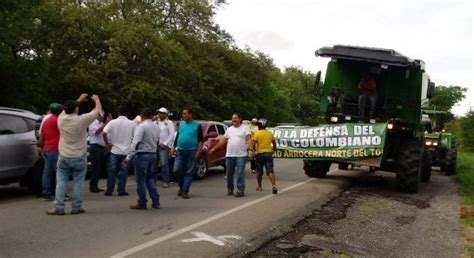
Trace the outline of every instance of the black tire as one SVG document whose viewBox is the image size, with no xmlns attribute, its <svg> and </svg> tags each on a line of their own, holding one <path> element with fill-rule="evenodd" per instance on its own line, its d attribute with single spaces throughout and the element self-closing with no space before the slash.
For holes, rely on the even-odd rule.
<svg viewBox="0 0 474 258">
<path fill-rule="evenodd" d="M 432 164 L 432 159 L 431 155 L 428 151 L 424 150 L 423 149 L 422 156 L 421 175 L 421 182 L 429 182 L 431 176 Z"/>
<path fill-rule="evenodd" d="M 421 167 L 422 151 L 422 147 L 421 143 L 417 140 L 412 140 L 401 144 L 398 156 L 397 182 L 401 191 L 405 192 L 414 193 L 418 192 L 421 179 Z"/>
<path fill-rule="evenodd" d="M 456 174 L 457 158 L 457 150 L 454 148 L 452 148 L 448 150 L 446 154 L 446 160 L 445 171 L 447 176 L 455 175 Z"/>
<path fill-rule="evenodd" d="M 196 168 L 195 179 L 200 180 L 204 179 L 207 176 L 208 172 L 208 166 L 207 161 L 205 156 L 201 156 L 197 159 L 196 164 Z"/>
<path fill-rule="evenodd" d="M 304 169 L 306 175 L 310 177 L 323 178 L 325 178 L 329 169 L 331 165 L 331 161 L 325 161 L 307 160 L 303 160 L 304 164 L 303 170 Z"/>
<path fill-rule="evenodd" d="M 28 172 L 25 176 L 25 179 L 26 185 L 29 191 L 30 191 L 37 196 L 41 196 L 42 192 L 42 176 L 44 163 L 43 165 L 43 159 L 39 159 L 36 163 Z"/>
<path fill-rule="evenodd" d="M 349 166 L 349 164 L 347 163 L 339 163 L 338 165 L 338 169 L 341 170 L 348 170 Z"/>
</svg>

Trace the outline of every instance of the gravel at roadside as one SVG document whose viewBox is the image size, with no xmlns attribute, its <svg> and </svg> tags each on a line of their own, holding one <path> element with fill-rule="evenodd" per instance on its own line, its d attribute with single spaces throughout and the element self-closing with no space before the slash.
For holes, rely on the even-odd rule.
<svg viewBox="0 0 474 258">
<path fill-rule="evenodd" d="M 368 257 L 459 257 L 463 250 L 463 243 L 462 230 L 459 219 L 460 201 L 458 196 L 456 184 L 450 178 L 435 172 L 430 182 L 422 185 L 419 194 L 404 194 L 396 191 L 394 174 L 378 172 L 374 175 L 367 175 L 358 179 L 356 184 L 322 207 L 314 210 L 312 214 L 302 221 L 295 225 L 292 231 L 277 239 L 272 240 L 256 251 L 247 256 L 252 257 L 278 256 L 297 257 L 339 257 L 343 256 Z"/>
</svg>

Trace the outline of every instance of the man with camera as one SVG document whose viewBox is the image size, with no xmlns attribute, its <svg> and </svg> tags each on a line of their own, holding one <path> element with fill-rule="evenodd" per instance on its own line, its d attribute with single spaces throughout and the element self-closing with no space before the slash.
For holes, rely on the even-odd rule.
<svg viewBox="0 0 474 258">
<path fill-rule="evenodd" d="M 83 201 L 83 186 L 87 168 L 87 129 L 92 122 L 97 119 L 102 112 L 102 107 L 100 99 L 97 95 L 90 96 L 84 93 L 75 101 L 71 100 L 66 101 L 64 105 L 64 111 L 58 116 L 58 126 L 60 131 L 59 150 L 59 154 L 57 170 L 57 180 L 56 191 L 53 209 L 47 211 L 48 215 L 65 215 L 65 204 L 64 200 L 67 188 L 67 185 L 70 175 L 73 179 L 72 208 L 71 214 L 78 214 L 86 212 L 82 207 Z M 95 108 L 90 112 L 78 116 L 79 108 L 79 104 L 88 101 L 89 97 L 95 103 Z"/>
</svg>

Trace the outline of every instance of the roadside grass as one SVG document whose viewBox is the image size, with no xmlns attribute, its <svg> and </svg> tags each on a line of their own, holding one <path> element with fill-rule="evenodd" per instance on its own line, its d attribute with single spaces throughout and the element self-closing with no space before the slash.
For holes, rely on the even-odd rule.
<svg viewBox="0 0 474 258">
<path fill-rule="evenodd" d="M 457 159 L 457 169 L 455 179 L 460 187 L 460 192 L 463 198 L 463 202 L 461 206 L 461 220 L 464 225 L 465 247 L 465 253 L 463 257 L 474 257 L 474 153 L 464 152 L 459 152 Z"/>
<path fill-rule="evenodd" d="M 471 226 L 474 226 L 474 153 L 460 152 L 457 159 L 457 169 L 455 179 L 458 183 L 460 187 L 460 191 L 462 195 L 464 202 L 468 207 L 464 206 L 461 212 L 461 217 L 464 221 L 466 223 Z"/>
</svg>

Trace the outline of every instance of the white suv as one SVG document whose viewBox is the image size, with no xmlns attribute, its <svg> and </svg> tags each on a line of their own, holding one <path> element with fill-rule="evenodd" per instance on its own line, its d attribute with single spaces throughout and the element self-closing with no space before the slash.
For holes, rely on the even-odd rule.
<svg viewBox="0 0 474 258">
<path fill-rule="evenodd" d="M 17 109 L 0 107 L 0 183 L 5 185 L 10 183 L 19 182 L 22 186 L 26 186 L 32 191 L 38 195 L 41 190 L 41 186 L 42 164 L 37 149 L 37 130 L 42 117 L 29 111 Z"/>
</svg>

